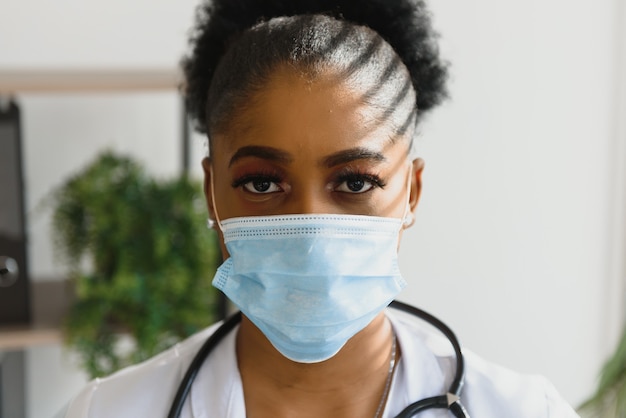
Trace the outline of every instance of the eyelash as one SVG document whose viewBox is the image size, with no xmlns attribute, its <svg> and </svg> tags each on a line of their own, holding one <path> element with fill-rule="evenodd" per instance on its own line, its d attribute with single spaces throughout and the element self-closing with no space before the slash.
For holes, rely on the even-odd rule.
<svg viewBox="0 0 626 418">
<path fill-rule="evenodd" d="M 239 188 L 246 184 L 250 182 L 261 180 L 272 182 L 279 184 L 282 180 L 280 176 L 274 172 L 268 172 L 260 171 L 253 173 L 247 173 L 240 176 L 234 179 L 231 184 L 231 188 Z"/>
<path fill-rule="evenodd" d="M 338 175 L 335 181 L 335 185 L 338 186 L 345 182 L 357 180 L 364 180 L 372 184 L 375 188 L 379 188 L 384 189 L 386 183 L 380 176 L 353 169 L 348 169 Z"/>
<path fill-rule="evenodd" d="M 338 174 L 333 182 L 335 188 L 346 182 L 361 180 L 371 183 L 373 185 L 372 189 L 377 188 L 385 189 L 386 183 L 380 176 L 349 168 Z M 233 188 L 241 188 L 248 183 L 261 180 L 270 182 L 280 184 L 283 177 L 272 171 L 258 171 L 260 172 L 247 173 L 236 178 L 232 181 L 231 186 Z"/>
</svg>

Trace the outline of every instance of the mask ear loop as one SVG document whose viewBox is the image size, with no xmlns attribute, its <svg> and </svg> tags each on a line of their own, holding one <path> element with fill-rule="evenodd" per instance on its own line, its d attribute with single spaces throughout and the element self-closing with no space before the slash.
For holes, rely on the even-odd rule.
<svg viewBox="0 0 626 418">
<path fill-rule="evenodd" d="M 215 220 L 208 217 L 207 224 L 208 229 L 213 229 L 216 224 L 220 230 L 223 230 L 218 213 L 215 199 L 214 186 L 214 172 L 213 174 L 212 163 L 209 167 L 211 197 L 211 201 L 213 209 L 213 213 L 215 217 Z"/>
<path fill-rule="evenodd" d="M 403 229 L 410 227 L 414 222 L 415 218 L 410 206 L 410 199 L 412 180 L 412 164 L 410 160 L 408 163 L 408 172 L 406 186 L 407 197 L 406 202 L 405 210 L 402 219 L 402 223 Z"/>
</svg>

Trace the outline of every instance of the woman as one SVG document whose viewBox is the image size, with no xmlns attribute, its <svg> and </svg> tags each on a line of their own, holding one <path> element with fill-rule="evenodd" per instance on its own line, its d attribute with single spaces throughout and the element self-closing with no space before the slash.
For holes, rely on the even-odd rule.
<svg viewBox="0 0 626 418">
<path fill-rule="evenodd" d="M 408 416 L 439 417 L 576 417 L 575 413 L 543 378 L 522 376 L 492 365 L 473 355 L 433 348 L 431 341 L 446 339 L 417 319 L 385 309 L 406 284 L 397 267 L 397 250 L 402 232 L 412 224 L 420 193 L 423 161 L 412 157 L 411 147 L 421 116 L 445 98 L 446 67 L 440 60 L 425 6 L 421 0 L 318 1 L 216 0 L 201 8 L 190 55 L 184 63 L 188 105 L 198 129 L 208 135 L 210 154 L 203 162 L 206 194 L 212 226 L 218 230 L 224 261 L 213 281 L 243 312 L 224 327 L 214 326 L 149 361 L 90 384 L 70 405 L 67 417 L 118 417 L 163 416 L 204 417 L 382 417 Z M 445 326 L 440 325 L 456 349 L 456 342 Z"/>
</svg>

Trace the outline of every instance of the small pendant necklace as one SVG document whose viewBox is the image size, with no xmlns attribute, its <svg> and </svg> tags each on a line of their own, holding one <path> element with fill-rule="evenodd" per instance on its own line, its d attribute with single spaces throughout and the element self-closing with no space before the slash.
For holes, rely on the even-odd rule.
<svg viewBox="0 0 626 418">
<path fill-rule="evenodd" d="M 392 335 L 392 344 L 390 358 L 389 367 L 385 385 L 384 390 L 374 417 L 375 418 L 380 418 L 384 408 L 389 392 L 390 388 L 396 361 L 397 343 L 395 332 Z"/>
</svg>

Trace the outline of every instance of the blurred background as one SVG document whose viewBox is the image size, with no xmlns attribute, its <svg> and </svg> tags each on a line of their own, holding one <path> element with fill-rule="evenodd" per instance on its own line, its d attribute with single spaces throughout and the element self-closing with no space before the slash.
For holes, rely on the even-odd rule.
<svg viewBox="0 0 626 418">
<path fill-rule="evenodd" d="M 577 406 L 594 392 L 600 367 L 615 349 L 623 328 L 626 273 L 626 5 L 620 0 L 533 0 L 522 2 L 495 0 L 455 1 L 429 1 L 444 56 L 451 64 L 450 99 L 424 121 L 417 147 L 426 164 L 423 193 L 416 224 L 404 236 L 400 257 L 402 270 L 410 285 L 400 298 L 428 310 L 447 322 L 468 348 L 486 358 L 519 371 L 546 375 L 569 402 Z M 187 33 L 192 24 L 197 0 L 0 0 L 0 96 L 6 101 L 11 92 L 20 109 L 29 283 L 42 289 L 67 279 L 67 269 L 56 254 L 50 225 L 51 208 L 44 203 L 51 192 L 106 148 L 134 156 L 156 177 L 174 176 L 184 168 L 182 103 L 177 90 L 177 64 L 186 50 Z M 71 351 L 65 350 L 55 329 L 46 332 L 31 340 L 12 331 L 0 331 L 0 370 L 9 368 L 7 358 L 14 358 L 25 383 L 0 384 L 6 406 L 11 392 L 23 397 L 23 417 L 50 417 L 85 384 L 87 378 Z M 130 75 L 130 85 L 114 87 L 60 88 L 60 80 L 77 80 L 77 74 Z M 187 155 L 192 176 L 201 177 L 200 161 L 205 151 L 201 137 L 193 135 Z M 31 73 L 51 75 L 52 87 L 32 81 L 37 88 L 11 87 L 11 76 Z M 54 296 L 39 290 L 38 302 Z"/>
</svg>

